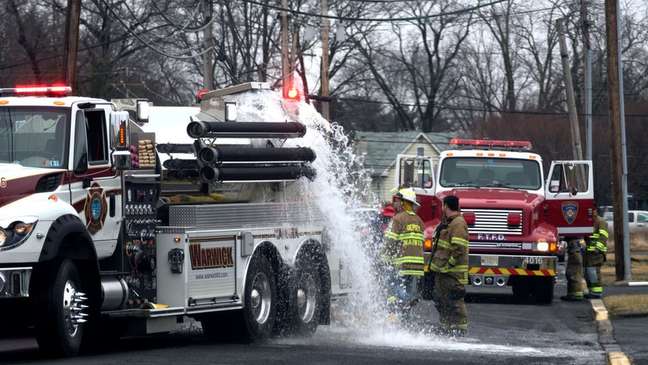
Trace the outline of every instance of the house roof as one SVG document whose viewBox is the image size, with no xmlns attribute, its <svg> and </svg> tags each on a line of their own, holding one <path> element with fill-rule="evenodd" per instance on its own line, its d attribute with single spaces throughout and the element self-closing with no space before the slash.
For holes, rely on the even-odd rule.
<svg viewBox="0 0 648 365">
<path fill-rule="evenodd" d="M 367 149 L 365 159 L 365 168 L 372 170 L 372 176 L 380 176 L 394 164 L 397 156 L 407 150 L 413 143 L 420 142 L 427 142 L 439 153 L 447 149 L 449 139 L 455 136 L 450 133 L 424 133 L 417 131 L 389 132 L 367 132 L 357 131 L 355 134 L 355 142 L 367 142 Z"/>
</svg>

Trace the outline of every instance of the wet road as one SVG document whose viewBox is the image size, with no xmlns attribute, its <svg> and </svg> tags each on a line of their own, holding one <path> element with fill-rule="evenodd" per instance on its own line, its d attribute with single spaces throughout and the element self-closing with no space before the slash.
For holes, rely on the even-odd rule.
<svg viewBox="0 0 648 365">
<path fill-rule="evenodd" d="M 77 364 L 91 363 L 95 365 L 120 363 L 145 364 L 232 364 L 236 363 L 297 364 L 392 364 L 397 363 L 476 364 L 498 363 L 511 364 L 604 364 L 604 359 L 591 318 L 589 303 L 564 303 L 557 298 L 551 306 L 515 302 L 510 296 L 482 290 L 469 296 L 470 333 L 467 338 L 456 340 L 416 332 L 409 332 L 392 327 L 373 326 L 364 328 L 347 327 L 340 323 L 320 328 L 314 337 L 307 339 L 291 338 L 275 339 L 263 344 L 232 344 L 211 342 L 200 335 L 198 329 L 162 336 L 121 340 L 115 348 L 107 352 L 62 360 L 43 359 L 36 349 L 34 340 L 30 338 L 0 340 L 0 362 L 17 363 Z M 432 323 L 436 322 L 436 312 L 430 303 L 424 303 L 416 309 L 423 321 Z M 555 298 L 564 294 L 565 289 L 560 280 Z"/>
</svg>

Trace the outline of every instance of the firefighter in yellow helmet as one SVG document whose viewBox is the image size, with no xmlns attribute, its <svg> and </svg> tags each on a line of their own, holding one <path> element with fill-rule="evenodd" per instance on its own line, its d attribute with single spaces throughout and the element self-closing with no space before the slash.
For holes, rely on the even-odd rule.
<svg viewBox="0 0 648 365">
<path fill-rule="evenodd" d="M 588 298 L 602 298 L 603 288 L 601 282 L 601 267 L 606 259 L 608 232 L 607 223 L 598 214 L 596 210 L 593 211 L 593 232 L 587 241 L 583 262 L 585 271 L 585 277 L 588 287 L 590 293 L 585 296 Z"/>
<path fill-rule="evenodd" d="M 382 250 L 382 257 L 385 262 L 386 278 L 386 283 L 388 294 L 387 302 L 389 310 L 394 314 L 397 310 L 407 321 L 411 307 L 418 301 L 416 290 L 417 286 L 417 279 L 423 276 L 423 234 L 424 222 L 416 215 L 415 208 L 419 206 L 415 192 L 411 189 L 401 189 L 394 195 L 395 205 L 401 207 L 401 211 L 396 214 L 385 233 L 385 243 Z"/>
<path fill-rule="evenodd" d="M 436 235 L 432 259 L 429 266 L 430 271 L 435 274 L 434 291 L 434 301 L 439 314 L 440 326 L 440 332 L 446 334 L 454 336 L 463 336 L 467 333 L 468 323 L 467 313 L 464 300 L 465 294 L 465 286 L 468 282 L 468 265 L 469 239 L 468 226 L 460 212 L 459 205 L 459 198 L 453 195 L 444 197 L 443 202 L 444 221 L 438 228 L 440 233 Z"/>
</svg>

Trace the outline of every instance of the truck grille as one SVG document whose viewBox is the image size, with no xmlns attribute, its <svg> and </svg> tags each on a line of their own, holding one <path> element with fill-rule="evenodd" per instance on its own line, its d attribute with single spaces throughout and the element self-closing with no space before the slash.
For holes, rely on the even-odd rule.
<svg viewBox="0 0 648 365">
<path fill-rule="evenodd" d="M 518 250 L 522 249 L 522 243 L 514 242 L 486 242 L 479 241 L 475 242 L 470 242 L 470 249 L 476 248 L 479 249 L 503 249 Z"/>
<path fill-rule="evenodd" d="M 488 209 L 462 209 L 463 212 L 473 212 L 475 215 L 475 223 L 473 226 L 469 226 L 469 233 L 474 234 L 485 234 L 522 235 L 522 229 L 524 222 L 522 210 Z M 510 213 L 519 214 L 521 224 L 517 226 L 508 226 L 508 214 Z"/>
</svg>

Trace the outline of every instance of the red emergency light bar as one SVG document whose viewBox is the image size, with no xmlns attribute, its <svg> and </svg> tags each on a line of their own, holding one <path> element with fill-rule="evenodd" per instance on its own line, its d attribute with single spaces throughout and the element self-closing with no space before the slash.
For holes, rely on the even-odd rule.
<svg viewBox="0 0 648 365">
<path fill-rule="evenodd" d="M 449 141 L 449 145 L 461 146 L 484 147 L 491 149 L 511 149 L 532 150 L 532 143 L 529 141 L 489 140 L 466 139 L 454 138 Z"/>
<path fill-rule="evenodd" d="M 11 88 L 0 88 L 0 95 L 18 95 L 22 96 L 35 95 L 50 95 L 57 96 L 66 95 L 70 94 L 72 90 L 70 86 L 58 85 L 22 85 Z"/>
</svg>

